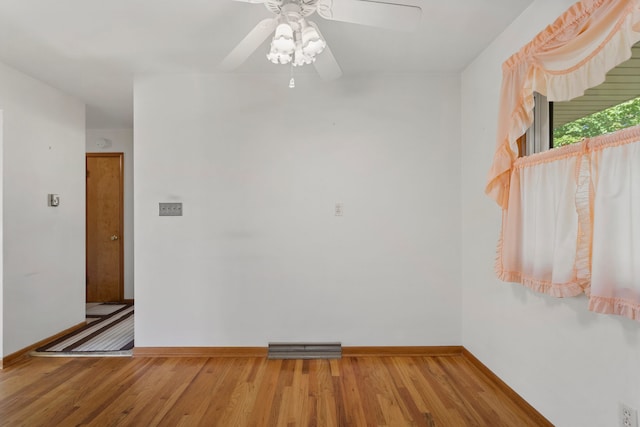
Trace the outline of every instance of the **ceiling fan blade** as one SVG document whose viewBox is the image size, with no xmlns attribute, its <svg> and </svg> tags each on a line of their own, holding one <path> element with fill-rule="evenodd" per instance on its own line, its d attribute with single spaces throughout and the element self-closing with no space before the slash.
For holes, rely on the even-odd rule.
<svg viewBox="0 0 640 427">
<path fill-rule="evenodd" d="M 379 1 L 359 0 L 319 0 L 317 7 L 317 13 L 325 19 L 339 21 L 354 23 L 401 31 L 412 31 L 416 29 L 420 21 L 422 13 L 422 9 L 417 6 L 405 5 Z"/>
<path fill-rule="evenodd" d="M 224 59 L 221 64 L 220 68 L 225 71 L 230 71 L 238 67 L 263 43 L 276 28 L 278 20 L 274 18 L 270 18 L 259 22 L 245 37 Z"/>
<path fill-rule="evenodd" d="M 324 80 L 329 81 L 337 79 L 342 76 L 342 71 L 331 51 L 329 47 L 327 46 L 322 53 L 317 56 L 314 62 L 314 66 L 320 77 Z"/>
<path fill-rule="evenodd" d="M 324 80 L 329 81 L 334 80 L 342 76 L 342 71 L 331 51 L 327 44 L 324 49 L 316 58 L 313 64 L 320 77 Z M 322 39 L 325 40 L 318 27 L 314 22 L 309 21 L 308 24 L 314 27 Z"/>
</svg>

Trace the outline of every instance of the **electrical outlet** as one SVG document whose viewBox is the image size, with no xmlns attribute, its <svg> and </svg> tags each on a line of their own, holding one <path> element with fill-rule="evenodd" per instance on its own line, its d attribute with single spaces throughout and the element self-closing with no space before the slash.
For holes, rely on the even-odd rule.
<svg viewBox="0 0 640 427">
<path fill-rule="evenodd" d="M 638 427 L 637 418 L 637 412 L 635 409 L 628 406 L 624 404 L 620 404 L 620 427 Z"/>
<path fill-rule="evenodd" d="M 343 216 L 344 212 L 344 208 L 342 203 L 336 203 L 335 206 L 335 216 Z"/>
</svg>

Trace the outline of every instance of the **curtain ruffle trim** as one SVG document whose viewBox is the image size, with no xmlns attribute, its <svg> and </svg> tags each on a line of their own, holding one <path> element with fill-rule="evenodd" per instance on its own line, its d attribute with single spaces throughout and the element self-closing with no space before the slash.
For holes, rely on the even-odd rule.
<svg viewBox="0 0 640 427">
<path fill-rule="evenodd" d="M 518 158 L 514 163 L 513 168 L 516 169 L 520 169 L 535 166 L 541 164 L 583 155 L 586 149 L 586 139 L 576 143 L 534 154 Z"/>
<path fill-rule="evenodd" d="M 579 295 L 583 293 L 583 288 L 577 283 L 565 283 L 559 284 L 527 277 L 517 272 L 503 272 L 498 275 L 500 281 L 520 284 L 536 292 L 559 298 L 572 297 Z"/>
<path fill-rule="evenodd" d="M 589 303 L 589 310 L 603 314 L 611 314 L 623 316 L 640 322 L 640 304 L 628 300 L 617 298 L 611 298 L 591 296 Z"/>
<path fill-rule="evenodd" d="M 602 150 L 608 148 L 634 143 L 640 141 L 640 125 L 631 127 L 608 134 L 591 138 L 584 141 L 588 146 L 587 149 L 592 152 Z"/>
<path fill-rule="evenodd" d="M 494 200 L 504 209 L 506 209 L 508 205 L 508 200 L 510 180 L 510 175 L 515 156 L 513 152 L 512 153 L 507 145 L 502 145 L 498 151 L 494 154 L 494 161 L 489 176 L 489 181 L 486 186 L 485 193 Z"/>
<path fill-rule="evenodd" d="M 587 89 L 598 85 L 605 81 L 607 72 L 631 57 L 632 46 L 640 40 L 640 32 L 634 30 L 634 26 L 640 22 L 640 10 L 636 6 L 618 28 L 594 53 L 581 63 L 567 70 L 555 71 L 538 68 L 538 64 L 534 64 L 534 74 L 532 84 L 532 89 L 546 96 L 549 101 L 566 101 L 583 95 Z"/>
<path fill-rule="evenodd" d="M 548 163 L 572 157 L 581 156 L 588 152 L 592 152 L 636 142 L 640 141 L 640 125 L 635 126 L 610 133 L 590 138 L 586 138 L 579 142 L 545 151 L 518 158 L 513 165 L 514 170 L 536 166 L 540 164 Z"/>
<path fill-rule="evenodd" d="M 576 172 L 576 182 L 575 205 L 578 218 L 578 225 L 576 249 L 576 255 L 574 267 L 574 275 L 580 288 L 586 293 L 590 294 L 591 278 L 592 229 L 593 220 L 592 213 L 592 189 L 593 189 L 591 177 L 591 158 L 589 154 L 586 150 L 587 144 L 585 143 L 583 147 L 583 155 L 578 161 Z"/>
<path fill-rule="evenodd" d="M 485 193 L 498 203 L 504 209 L 508 208 L 508 197 L 510 189 L 510 176 L 514 163 L 517 158 L 517 139 L 522 136 L 534 121 L 533 111 L 535 104 L 532 90 L 522 90 L 520 96 L 520 100 L 511 115 L 511 121 L 512 125 L 503 142 L 495 152 L 492 166 L 489 175 L 489 179 L 485 189 Z"/>
<path fill-rule="evenodd" d="M 516 53 L 504 62 L 503 69 L 510 69 L 527 59 L 541 48 L 547 45 L 549 41 L 568 30 L 571 27 L 589 17 L 597 8 L 601 7 L 606 0 L 597 0 L 588 5 L 586 1 L 581 1 L 575 4 L 568 9 L 550 25 L 549 25 Z"/>
</svg>

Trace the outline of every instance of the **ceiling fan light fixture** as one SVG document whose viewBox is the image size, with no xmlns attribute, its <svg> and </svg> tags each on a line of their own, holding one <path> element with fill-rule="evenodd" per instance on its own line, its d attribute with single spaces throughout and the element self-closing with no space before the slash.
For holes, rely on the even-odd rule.
<svg viewBox="0 0 640 427">
<path fill-rule="evenodd" d="M 307 55 L 304 51 L 302 46 L 302 42 L 298 40 L 296 44 L 296 49 L 294 55 L 293 62 L 292 62 L 294 66 L 301 66 L 310 64 L 315 61 L 315 56 Z"/>
<path fill-rule="evenodd" d="M 274 37 L 272 41 L 272 49 L 276 49 L 278 51 L 290 54 L 295 50 L 295 44 L 292 27 L 287 23 L 282 23 L 276 28 Z"/>
<path fill-rule="evenodd" d="M 271 51 L 266 55 L 267 59 L 273 63 L 276 64 L 287 64 L 291 62 L 293 58 L 292 54 L 281 52 L 277 50 L 276 50 L 272 47 Z"/>
<path fill-rule="evenodd" d="M 301 35 L 302 41 L 302 49 L 305 54 L 309 56 L 314 57 L 319 54 L 324 50 L 326 46 L 326 42 L 322 39 L 318 32 L 313 26 L 307 26 L 303 28 Z"/>
<path fill-rule="evenodd" d="M 312 63 L 316 60 L 315 59 L 314 57 L 310 57 L 306 55 L 302 54 L 296 54 L 293 61 L 293 65 L 297 67 L 307 65 Z"/>
<path fill-rule="evenodd" d="M 416 29 L 421 21 L 422 11 L 421 6 L 404 4 L 404 0 L 372 0 L 234 0 L 247 3 L 262 4 L 275 16 L 261 20 L 226 57 L 221 64 L 223 69 L 229 71 L 238 67 L 260 46 L 271 36 L 271 51 L 265 56 L 274 64 L 289 64 L 298 66 L 314 63 L 317 72 L 324 80 L 334 80 L 341 76 L 342 72 L 329 46 L 323 38 L 319 27 L 309 19 L 315 14 L 327 20 L 359 24 L 394 30 L 407 31 Z M 314 61 L 321 52 L 323 56 L 320 61 Z"/>
</svg>

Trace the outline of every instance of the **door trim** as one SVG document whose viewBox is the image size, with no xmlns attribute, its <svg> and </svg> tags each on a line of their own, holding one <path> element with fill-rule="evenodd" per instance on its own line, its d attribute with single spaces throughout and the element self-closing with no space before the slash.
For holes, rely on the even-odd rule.
<svg viewBox="0 0 640 427">
<path fill-rule="evenodd" d="M 124 233 L 124 152 L 106 152 L 104 153 L 86 153 L 85 160 L 85 281 L 88 276 L 88 231 L 87 233 L 88 223 L 86 220 L 88 218 L 87 195 L 86 175 L 87 171 L 87 159 L 93 157 L 114 157 L 119 159 L 119 180 L 120 184 L 119 193 L 119 223 L 118 228 L 120 257 L 119 280 L 118 295 L 120 301 L 124 301 L 124 242 L 125 238 Z M 86 291 L 85 293 L 85 301 L 86 299 Z"/>
</svg>

